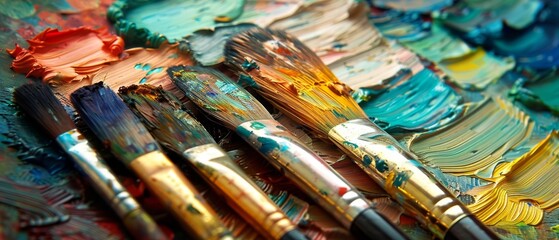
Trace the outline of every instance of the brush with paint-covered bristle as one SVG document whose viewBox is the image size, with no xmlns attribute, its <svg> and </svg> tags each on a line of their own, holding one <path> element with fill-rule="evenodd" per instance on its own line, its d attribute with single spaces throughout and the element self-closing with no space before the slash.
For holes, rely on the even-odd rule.
<svg viewBox="0 0 559 240">
<path fill-rule="evenodd" d="M 449 239 L 457 238 L 472 239 L 497 239 L 496 235 L 485 226 L 458 200 L 441 184 L 392 137 L 369 120 L 362 110 L 349 94 L 349 88 L 339 81 L 318 56 L 302 43 L 284 32 L 265 29 L 253 29 L 232 37 L 225 46 L 226 63 L 254 80 L 258 92 L 284 113 L 316 132 L 328 137 L 350 156 L 366 172 L 396 200 L 416 215 L 419 220 L 427 225 L 437 237 Z"/>
<path fill-rule="evenodd" d="M 182 106 L 176 98 L 169 93 L 164 91 L 161 87 L 157 88 L 150 85 L 133 85 L 119 88 L 119 94 L 133 111 L 140 119 L 160 144 L 180 155 L 194 167 L 208 182 L 213 187 L 226 198 L 231 207 L 264 236 L 268 239 L 297 240 L 304 240 L 305 237 L 282 211 L 234 162 L 222 148 L 218 146 L 213 138 L 199 122 L 182 109 Z"/>
<path fill-rule="evenodd" d="M 321 206 L 325 209 L 345 227 L 349 229 L 361 239 L 365 238 L 369 239 L 377 237 L 383 239 L 408 239 L 395 226 L 372 209 L 367 199 L 353 186 L 336 172 L 324 161 L 302 143 L 283 126 L 279 122 L 275 121 L 268 111 L 251 95 L 244 89 L 233 82 L 230 78 L 215 70 L 207 68 L 178 66 L 169 68 L 168 72 L 175 84 L 196 104 L 229 128 L 235 131 L 254 148 L 258 150 L 270 163 L 283 172 Z"/>
<path fill-rule="evenodd" d="M 71 100 L 80 116 L 97 137 L 106 144 L 113 154 L 136 174 L 160 200 L 160 201 L 192 235 L 198 239 L 232 239 L 229 230 L 222 224 L 214 210 L 205 202 L 198 192 L 179 170 L 162 152 L 160 147 L 140 121 L 114 92 L 101 82 L 93 85 L 83 87 L 71 94 Z"/>
<path fill-rule="evenodd" d="M 72 159 L 77 166 L 85 175 L 93 187 L 112 208 L 122 220 L 130 233 L 137 239 L 167 239 L 154 221 L 140 206 L 131 196 L 121 184 L 84 137 L 78 132 L 74 123 L 67 113 L 64 108 L 47 85 L 43 84 L 26 84 L 17 88 L 14 93 L 15 101 L 27 115 L 31 116 L 36 121 L 49 133 Z"/>
</svg>

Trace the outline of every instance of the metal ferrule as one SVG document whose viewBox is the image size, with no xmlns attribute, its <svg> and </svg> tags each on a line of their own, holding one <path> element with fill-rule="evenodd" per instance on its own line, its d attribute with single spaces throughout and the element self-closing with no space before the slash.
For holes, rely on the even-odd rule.
<svg viewBox="0 0 559 240">
<path fill-rule="evenodd" d="M 175 165 L 160 151 L 153 151 L 137 158 L 130 162 L 129 166 L 136 174 L 159 199 L 160 201 L 192 235 L 198 239 L 232 239 L 229 231 L 222 223 L 215 212 L 200 195 L 198 192 Z"/>
<path fill-rule="evenodd" d="M 222 148 L 215 144 L 208 144 L 191 148 L 183 152 L 183 156 L 189 160 L 201 174 L 217 191 L 222 193 L 233 207 L 233 209 L 239 212 L 242 217 L 250 223 L 264 235 L 268 239 L 280 239 L 287 232 L 295 228 L 295 226 L 280 209 L 233 161 Z"/>
<path fill-rule="evenodd" d="M 132 212 L 136 209 L 140 208 L 139 204 L 134 200 L 116 178 L 105 164 L 102 159 L 100 159 L 94 149 L 92 149 L 85 138 L 75 129 L 74 129 L 58 136 L 56 140 L 63 149 L 70 155 L 74 162 L 87 177 L 91 182 L 94 188 L 111 206 L 121 218 Z"/>
<path fill-rule="evenodd" d="M 426 224 L 428 228 L 440 238 L 444 236 L 447 230 L 456 222 L 471 213 L 440 183 L 391 136 L 367 119 L 354 119 L 338 125 L 330 130 L 329 135 L 330 139 L 353 158 L 356 163 L 397 201 L 401 203 L 407 210 L 415 214 L 417 219 Z"/>
<path fill-rule="evenodd" d="M 131 195 L 126 190 L 104 162 L 90 146 L 85 138 L 75 129 L 73 129 L 58 136 L 56 139 L 60 146 L 69 154 L 73 161 L 84 174 L 98 194 L 106 201 L 122 220 L 124 224 L 133 236 L 140 239 L 160 238 L 164 236 L 158 226 L 149 215 L 145 212 Z"/>
<path fill-rule="evenodd" d="M 370 208 L 370 204 L 362 194 L 335 171 L 328 164 L 302 143 L 283 126 L 278 122 L 274 120 L 260 120 L 245 122 L 237 127 L 237 133 L 262 154 L 268 161 L 282 172 L 302 189 L 322 207 L 346 227 L 349 228 L 354 218 L 365 209 Z"/>
</svg>

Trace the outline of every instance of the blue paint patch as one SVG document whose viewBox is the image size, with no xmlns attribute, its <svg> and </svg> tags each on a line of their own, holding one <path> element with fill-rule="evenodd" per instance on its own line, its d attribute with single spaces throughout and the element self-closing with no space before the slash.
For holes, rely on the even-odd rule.
<svg viewBox="0 0 559 240">
<path fill-rule="evenodd" d="M 265 125 L 259 122 L 252 122 L 250 126 L 252 128 L 256 130 L 260 130 L 266 127 Z"/>
<path fill-rule="evenodd" d="M 404 185 L 407 180 L 411 177 L 412 173 L 411 171 L 403 171 L 397 173 L 392 185 L 395 187 L 400 187 Z"/>
<path fill-rule="evenodd" d="M 242 74 L 239 76 L 238 83 L 238 84 L 242 86 L 249 87 L 257 88 L 259 87 L 256 81 L 254 81 L 254 79 L 249 76 Z"/>
<path fill-rule="evenodd" d="M 267 138 L 259 137 L 258 136 L 257 141 L 261 143 L 261 147 L 259 149 L 260 152 L 267 155 L 277 149 L 278 150 L 280 150 L 280 147 L 278 143 L 274 140 Z"/>
<path fill-rule="evenodd" d="M 242 136 L 242 137 L 247 139 L 252 135 L 252 131 L 250 131 L 247 129 L 243 127 L 237 127 L 237 129 L 236 129 L 238 134 Z"/>
<path fill-rule="evenodd" d="M 372 162 L 372 160 L 370 156 L 368 155 L 364 155 L 363 158 L 363 165 L 365 166 L 369 166 Z"/>
<path fill-rule="evenodd" d="M 373 156 L 375 161 L 375 167 L 379 172 L 383 173 L 389 170 L 389 166 L 387 165 L 386 161 L 385 161 L 381 159 L 377 156 Z"/>
<path fill-rule="evenodd" d="M 148 75 L 149 75 L 162 72 L 163 68 L 164 67 L 156 67 L 158 68 L 154 68 L 150 70 L 145 74 Z"/>
<path fill-rule="evenodd" d="M 356 144 L 352 143 L 348 141 L 344 141 L 343 144 L 345 146 L 351 147 L 353 149 L 357 149 L 359 146 Z"/>
<path fill-rule="evenodd" d="M 254 69 L 259 69 L 259 68 L 255 61 L 253 60 L 248 61 L 248 60 L 245 59 L 242 65 L 242 67 L 246 72 L 250 71 Z"/>
</svg>

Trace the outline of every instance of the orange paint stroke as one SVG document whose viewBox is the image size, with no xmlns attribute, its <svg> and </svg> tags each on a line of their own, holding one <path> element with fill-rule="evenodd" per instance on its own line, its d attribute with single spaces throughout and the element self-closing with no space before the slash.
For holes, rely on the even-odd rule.
<svg viewBox="0 0 559 240">
<path fill-rule="evenodd" d="M 177 44 L 171 45 L 164 43 L 158 49 L 144 48 L 136 48 L 128 49 L 123 52 L 123 60 L 113 63 L 97 72 L 91 79 L 91 81 L 85 81 L 63 85 L 53 89 L 64 98 L 68 98 L 71 93 L 82 86 L 91 84 L 103 81 L 107 86 L 116 91 L 121 87 L 136 84 L 150 84 L 156 86 L 163 86 L 163 89 L 170 91 L 178 97 L 182 99 L 183 95 L 173 85 L 166 72 L 167 67 L 178 65 L 193 65 L 193 61 L 190 55 L 180 52 Z"/>
<path fill-rule="evenodd" d="M 115 35 L 110 34 L 104 29 L 95 30 L 83 27 L 61 31 L 49 28 L 40 33 L 32 39 L 28 40 L 29 48 L 25 49 L 16 44 L 15 49 L 6 51 L 15 58 L 11 66 L 13 70 L 19 73 L 24 73 L 28 77 L 33 77 L 42 78 L 43 81 L 56 85 L 77 81 L 89 78 L 107 64 L 111 62 L 119 60 L 119 56 L 124 49 L 124 43 L 123 39 Z"/>
</svg>

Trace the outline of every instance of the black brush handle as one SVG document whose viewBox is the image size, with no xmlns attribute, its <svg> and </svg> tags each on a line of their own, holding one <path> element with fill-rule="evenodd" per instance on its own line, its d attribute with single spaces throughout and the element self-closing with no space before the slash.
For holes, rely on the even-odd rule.
<svg viewBox="0 0 559 240">
<path fill-rule="evenodd" d="M 279 239 L 282 240 L 307 240 L 308 238 L 302 233 L 298 230 L 297 229 L 293 229 L 293 230 L 287 232 Z"/>
<path fill-rule="evenodd" d="M 457 222 L 451 226 L 451 227 L 447 232 L 444 239 L 447 240 L 496 240 L 500 239 L 497 235 L 486 226 L 473 216 L 468 216 L 461 219 Z"/>
<path fill-rule="evenodd" d="M 374 209 L 369 208 L 359 214 L 354 220 L 351 225 L 350 230 L 356 239 L 381 239 L 404 240 L 409 239 L 404 233 L 387 219 L 378 213 Z"/>
</svg>

